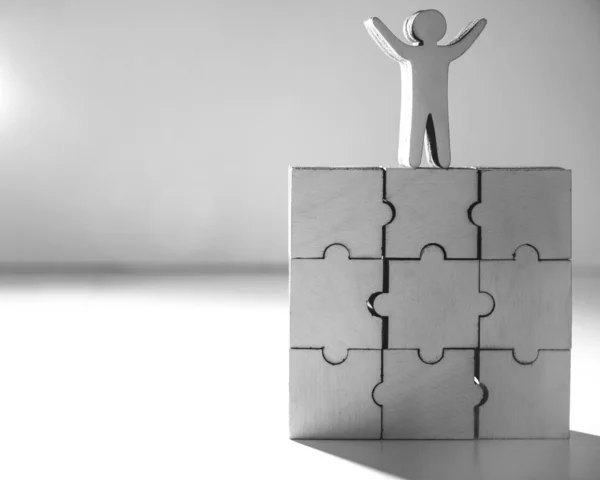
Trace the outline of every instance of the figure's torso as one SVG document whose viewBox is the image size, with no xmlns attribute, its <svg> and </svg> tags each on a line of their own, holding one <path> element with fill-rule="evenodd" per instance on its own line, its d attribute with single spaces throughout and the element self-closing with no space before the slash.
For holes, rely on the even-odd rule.
<svg viewBox="0 0 600 480">
<path fill-rule="evenodd" d="M 401 69 L 403 77 L 407 75 L 411 75 L 411 80 L 403 78 L 403 84 L 407 84 L 412 83 L 413 96 L 414 101 L 426 106 L 431 110 L 444 106 L 447 108 L 448 96 L 448 81 L 449 61 L 444 51 L 444 47 L 433 46 L 435 47 L 419 46 L 412 49 L 409 61 L 411 68 L 405 68 Z"/>
</svg>

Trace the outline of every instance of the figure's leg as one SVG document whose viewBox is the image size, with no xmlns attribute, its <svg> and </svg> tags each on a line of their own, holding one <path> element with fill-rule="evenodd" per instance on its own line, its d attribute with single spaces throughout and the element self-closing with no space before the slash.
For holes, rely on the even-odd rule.
<svg viewBox="0 0 600 480">
<path fill-rule="evenodd" d="M 400 132 L 399 139 L 400 137 L 398 156 L 400 164 L 407 167 L 417 168 L 420 166 L 422 157 L 427 114 L 418 109 L 408 109 L 401 106 Z"/>
<path fill-rule="evenodd" d="M 451 160 L 448 111 L 444 110 L 432 113 L 428 118 L 426 124 L 426 130 L 427 160 L 430 165 L 445 168 L 449 168 Z"/>
</svg>

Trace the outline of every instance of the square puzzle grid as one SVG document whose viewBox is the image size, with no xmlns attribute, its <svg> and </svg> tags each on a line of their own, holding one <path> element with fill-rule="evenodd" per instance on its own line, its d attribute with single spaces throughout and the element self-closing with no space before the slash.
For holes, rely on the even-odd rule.
<svg viewBox="0 0 600 480">
<path fill-rule="evenodd" d="M 571 171 L 555 168 L 492 169 L 488 168 L 418 169 L 365 167 L 308 168 L 290 168 L 290 434 L 291 438 L 371 439 L 566 438 L 569 434 L 569 392 L 571 329 Z"/>
</svg>

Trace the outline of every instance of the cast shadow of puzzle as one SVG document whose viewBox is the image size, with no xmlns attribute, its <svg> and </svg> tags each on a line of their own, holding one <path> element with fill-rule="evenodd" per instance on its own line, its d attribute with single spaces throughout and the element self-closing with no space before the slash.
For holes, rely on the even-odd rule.
<svg viewBox="0 0 600 480">
<path fill-rule="evenodd" d="M 375 441 L 369 440 L 295 440 L 300 444 L 346 460 L 407 480 L 482 480 L 527 479 L 531 480 L 600 479 L 600 436 L 571 431 L 571 438 L 567 440 L 490 440 L 470 441 L 452 440 L 442 441 L 418 440 L 414 441 L 398 440 Z"/>
</svg>

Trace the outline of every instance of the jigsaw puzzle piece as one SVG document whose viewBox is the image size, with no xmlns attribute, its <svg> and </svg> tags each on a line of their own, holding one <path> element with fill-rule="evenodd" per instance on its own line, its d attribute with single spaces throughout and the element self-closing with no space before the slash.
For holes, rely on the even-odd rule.
<svg viewBox="0 0 600 480">
<path fill-rule="evenodd" d="M 379 439 L 381 432 L 381 409 L 373 400 L 372 394 L 374 387 L 381 381 L 381 350 L 349 350 L 347 359 L 339 365 L 332 365 L 325 360 L 320 349 L 291 349 L 290 354 L 290 437 L 297 439 Z"/>
<path fill-rule="evenodd" d="M 471 217 L 476 224 L 481 226 L 482 248 L 481 253 L 483 259 L 511 259 L 517 248 L 526 243 L 536 248 L 541 259 L 569 259 L 571 255 L 571 171 L 555 168 L 516 168 L 514 169 L 485 169 L 481 171 L 481 203 L 473 208 Z"/>
<path fill-rule="evenodd" d="M 482 389 L 474 383 L 474 350 L 446 350 L 441 361 L 435 364 L 423 363 L 416 350 L 383 350 L 383 382 L 374 389 L 373 396 L 376 402 L 382 406 L 383 418 L 383 439 L 474 439 L 474 409 L 483 396 Z"/>
<path fill-rule="evenodd" d="M 476 169 L 454 169 L 448 170 L 426 168 L 422 169 L 386 168 L 386 199 L 394 206 L 395 214 L 393 221 L 386 226 L 386 258 L 411 258 L 418 259 L 424 246 L 433 243 L 443 246 L 447 258 L 477 259 L 478 253 L 478 228 L 470 219 L 469 212 L 471 207 L 478 202 L 478 176 Z"/>
<path fill-rule="evenodd" d="M 539 261 L 538 254 L 534 248 L 526 245 L 518 249 L 514 260 L 494 261 L 482 261 L 480 265 L 480 289 L 491 294 L 495 301 L 495 307 L 492 313 L 480 322 L 481 348 L 514 349 L 515 358 L 520 362 L 525 363 L 535 361 L 539 349 L 550 349 L 567 350 L 571 348 L 571 327 L 572 317 L 571 290 L 571 261 Z"/>
<path fill-rule="evenodd" d="M 429 363 L 437 362 L 442 356 L 444 348 L 477 348 L 479 316 L 488 314 L 493 308 L 493 299 L 486 293 L 479 292 L 479 262 L 475 260 L 445 260 L 442 250 L 436 244 L 424 248 L 421 260 L 389 260 L 389 293 L 380 293 L 373 301 L 374 310 L 381 316 L 388 318 L 388 348 L 409 349 L 418 349 L 422 360 Z"/>
<path fill-rule="evenodd" d="M 570 363 L 570 351 L 541 350 L 536 360 L 530 364 L 522 364 L 516 361 L 511 350 L 480 350 L 480 380 L 488 392 L 488 399 L 479 409 L 479 438 L 569 438 Z"/>
<path fill-rule="evenodd" d="M 296 167 L 290 169 L 291 181 L 291 215 L 290 252 L 292 258 L 322 258 L 324 250 L 330 245 L 336 243 L 346 245 L 352 258 L 382 258 L 383 226 L 393 218 L 393 212 L 390 206 L 384 202 L 384 169 L 375 167 L 301 168 Z"/>
<path fill-rule="evenodd" d="M 330 363 L 338 363 L 344 361 L 348 348 L 382 348 L 382 320 L 371 313 L 368 307 L 367 300 L 372 293 L 383 287 L 383 260 L 349 259 L 349 252 L 343 245 L 333 245 L 326 249 L 324 259 L 291 259 L 290 304 L 291 348 L 317 348 L 324 347 L 324 355 Z"/>
</svg>

